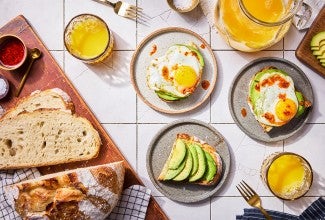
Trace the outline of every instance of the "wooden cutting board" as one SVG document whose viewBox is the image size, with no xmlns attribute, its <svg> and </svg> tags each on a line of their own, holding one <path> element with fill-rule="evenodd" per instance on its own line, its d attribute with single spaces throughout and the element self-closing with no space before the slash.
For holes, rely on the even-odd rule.
<svg viewBox="0 0 325 220">
<path fill-rule="evenodd" d="M 312 69 L 323 76 L 325 76 L 325 67 L 321 66 L 320 62 L 317 59 L 312 53 L 311 49 L 310 48 L 310 42 L 313 36 L 319 32 L 321 31 L 325 31 L 325 8 L 324 6 L 317 16 L 309 29 L 300 43 L 295 53 L 296 56 L 299 60 Z"/>
<path fill-rule="evenodd" d="M 137 184 L 143 185 L 142 182 L 125 158 L 106 132 L 72 84 L 42 42 L 26 19 L 21 15 L 19 15 L 0 29 L 0 36 L 6 34 L 13 34 L 19 36 L 25 43 L 29 49 L 36 47 L 42 51 L 42 58 L 36 61 L 35 62 L 23 88 L 20 97 L 26 96 L 36 90 L 44 90 L 50 88 L 60 88 L 69 94 L 75 106 L 76 114 L 87 118 L 99 132 L 102 142 L 102 146 L 98 157 L 94 159 L 84 162 L 78 162 L 67 164 L 39 168 L 40 172 L 44 174 L 52 173 L 64 170 L 95 165 L 123 160 L 126 170 L 124 188 Z M 14 95 L 22 78 L 24 72 L 28 63 L 27 61 L 21 68 L 13 72 L 0 70 L 0 74 L 4 75 L 8 80 L 10 84 L 10 90 L 8 96 L 4 99 L 0 100 L 0 104 L 5 110 L 15 105 L 18 99 Z M 153 197 L 151 197 L 148 208 L 146 218 L 148 220 L 153 219 L 157 220 L 162 219 L 167 219 L 167 217 Z"/>
</svg>

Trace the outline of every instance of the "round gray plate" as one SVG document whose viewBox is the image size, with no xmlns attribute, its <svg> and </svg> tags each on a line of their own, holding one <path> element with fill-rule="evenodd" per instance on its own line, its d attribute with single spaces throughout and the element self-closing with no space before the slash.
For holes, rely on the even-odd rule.
<svg viewBox="0 0 325 220">
<path fill-rule="evenodd" d="M 208 99 L 215 86 L 217 75 L 217 66 L 215 57 L 207 42 L 197 34 L 187 29 L 176 27 L 170 27 L 157 30 L 145 38 L 139 45 L 132 57 L 130 68 L 131 81 L 136 92 L 141 99 L 145 103 L 150 107 L 158 111 L 171 114 L 182 113 L 195 109 Z M 191 42 L 195 43 L 203 56 L 205 64 L 202 75 L 201 81 L 205 80 L 209 81 L 210 85 L 205 91 L 200 84 L 198 86 L 194 93 L 187 98 L 182 100 L 171 102 L 164 102 L 157 96 L 153 90 L 149 89 L 146 83 L 146 70 L 152 60 L 164 55 L 169 47 L 176 44 L 190 44 Z M 157 45 L 157 50 L 154 54 L 150 56 L 153 45 Z M 204 50 L 199 46 L 205 45 Z"/>
<path fill-rule="evenodd" d="M 151 142 L 147 152 L 147 171 L 151 180 L 155 186 L 162 194 L 171 199 L 179 202 L 190 203 L 200 201 L 210 197 L 218 191 L 224 183 L 228 175 L 230 167 L 230 153 L 226 142 L 220 133 L 210 125 L 197 120 L 178 120 L 166 126 L 160 130 Z M 223 172 L 222 177 L 218 184 L 214 186 L 203 186 L 186 183 L 165 182 L 156 180 L 158 177 L 171 151 L 174 142 L 178 133 L 186 133 L 190 135 L 195 136 L 215 147 L 222 159 L 223 163 Z"/>
<path fill-rule="evenodd" d="M 283 140 L 293 135 L 305 124 L 309 117 L 312 108 L 310 108 L 300 117 L 292 119 L 289 123 L 283 126 L 274 128 L 268 133 L 264 132 L 262 128 L 257 121 L 251 112 L 247 102 L 249 82 L 255 73 L 267 66 L 273 66 L 286 72 L 293 79 L 296 90 L 302 92 L 305 98 L 313 104 L 314 100 L 312 88 L 308 78 L 300 68 L 294 64 L 284 59 L 270 57 L 266 57 L 252 61 L 241 69 L 233 82 L 229 92 L 229 108 L 232 116 L 235 122 L 243 132 L 244 132 L 253 139 L 264 142 L 274 142 Z M 247 115 L 246 117 L 242 117 L 241 110 L 246 108 Z"/>
</svg>

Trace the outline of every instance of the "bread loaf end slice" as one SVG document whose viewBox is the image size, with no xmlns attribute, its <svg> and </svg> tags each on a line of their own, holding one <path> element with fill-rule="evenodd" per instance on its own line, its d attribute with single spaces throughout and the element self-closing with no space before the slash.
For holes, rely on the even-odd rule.
<svg viewBox="0 0 325 220">
<path fill-rule="evenodd" d="M 87 119 L 73 115 L 65 111 L 45 109 L 41 109 L 33 112 L 22 113 L 12 118 L 5 118 L 0 121 L 0 169 L 12 169 L 34 167 L 52 165 L 77 161 L 88 160 L 97 156 L 100 148 L 101 142 L 100 136 Z"/>
<path fill-rule="evenodd" d="M 63 111 L 72 112 L 74 111 L 74 106 L 70 99 L 69 95 L 62 90 L 58 88 L 54 88 L 41 91 L 39 90 L 35 91 L 30 95 L 20 99 L 15 106 L 7 111 L 2 117 L 2 119 L 7 118 L 11 118 L 16 116 L 24 112 L 32 112 L 38 109 L 59 109 Z"/>
</svg>

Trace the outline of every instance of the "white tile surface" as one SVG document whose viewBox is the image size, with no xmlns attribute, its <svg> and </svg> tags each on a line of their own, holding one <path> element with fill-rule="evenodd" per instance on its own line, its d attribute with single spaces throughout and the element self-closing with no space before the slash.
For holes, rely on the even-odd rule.
<svg viewBox="0 0 325 220">
<path fill-rule="evenodd" d="M 252 186 L 262 197 L 264 208 L 287 212 L 298 215 L 313 201 L 320 196 L 325 196 L 324 145 L 325 116 L 324 112 L 325 106 L 324 98 L 325 94 L 324 78 L 299 62 L 295 57 L 294 52 L 305 33 L 292 28 L 282 41 L 265 51 L 254 53 L 246 53 L 235 51 L 225 43 L 214 28 L 210 28 L 204 15 L 199 7 L 190 13 L 180 14 L 170 9 L 166 1 L 156 0 L 125 0 L 143 8 L 148 20 L 141 23 L 119 17 L 113 12 L 112 8 L 102 5 L 90 0 L 60 0 L 56 1 L 44 0 L 29 1 L 25 0 L 0 0 L 0 27 L 19 14 L 24 15 L 32 25 L 79 92 L 127 159 L 136 170 L 146 186 L 150 188 L 161 207 L 171 219 L 235 219 L 236 215 L 243 213 L 243 209 L 250 207 L 241 197 L 235 187 L 242 179 Z M 217 59 L 218 67 L 218 76 L 216 88 L 208 101 L 196 110 L 183 114 L 170 115 L 160 113 L 151 109 L 138 98 L 130 82 L 129 67 L 132 55 L 138 44 L 149 34 L 158 29 L 171 26 L 182 27 L 192 30 L 202 36 L 211 46 Z M 233 121 L 228 108 L 228 92 L 236 75 L 243 66 L 258 58 L 267 56 L 280 57 L 290 60 L 299 66 L 307 75 L 312 85 L 315 98 L 310 120 L 297 134 L 286 140 L 271 144 L 265 144 L 257 142 L 245 135 Z M 152 139 L 163 126 L 178 119 L 195 118 L 213 125 L 225 138 L 231 153 L 231 163 L 230 172 L 223 187 L 211 198 L 199 203 L 189 204 L 176 203 L 163 196 L 152 184 L 146 170 L 146 156 L 148 147 Z M 314 171 L 314 180 L 311 189 L 305 197 L 293 202 L 284 202 L 274 197 L 265 186 L 260 178 L 260 169 L 262 161 L 270 154 L 278 151 L 291 151 L 304 156 L 311 164 Z M 86 65 L 73 57 L 65 51 L 62 38 L 65 25 L 72 17 L 82 13 L 93 13 L 104 19 L 113 32 L 115 41 L 114 52 L 110 58 L 104 62 L 96 65 Z"/>
<path fill-rule="evenodd" d="M 12 19 L 17 16 L 21 14 L 29 21 L 44 43 L 49 49 L 54 50 L 63 50 L 63 43 L 62 39 L 63 33 L 63 16 L 64 12 L 63 7 L 63 1 L 40 0 L 30 1 L 8 0 L 1 0 L 0 5 L 1 5 L 0 10 L 1 14 L 0 21 L 0 26 L 4 25 Z"/>
</svg>

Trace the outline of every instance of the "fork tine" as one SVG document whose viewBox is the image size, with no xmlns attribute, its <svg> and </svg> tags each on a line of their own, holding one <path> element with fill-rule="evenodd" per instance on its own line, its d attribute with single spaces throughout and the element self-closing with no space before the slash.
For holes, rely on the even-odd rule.
<svg viewBox="0 0 325 220">
<path fill-rule="evenodd" d="M 245 192 L 248 197 L 253 197 L 253 193 L 241 182 L 240 185 L 241 186 L 243 191 Z"/>
<path fill-rule="evenodd" d="M 236 186 L 236 187 L 245 200 L 248 201 L 249 197 L 247 193 L 245 191 L 241 186 L 242 185 L 240 185 Z"/>
<path fill-rule="evenodd" d="M 123 14 L 124 17 L 132 19 L 136 19 L 136 15 L 134 14 L 132 14 L 128 12 L 124 15 Z"/>
<path fill-rule="evenodd" d="M 242 191 L 237 185 L 236 187 L 237 189 L 245 200 L 247 201 L 248 199 L 247 198 Z"/>
<path fill-rule="evenodd" d="M 129 5 L 129 8 L 134 10 L 137 11 L 141 11 L 144 10 L 140 7 L 138 7 L 134 5 Z"/>
<path fill-rule="evenodd" d="M 244 180 L 242 181 L 244 184 L 246 189 L 252 193 L 253 195 L 256 194 L 258 194 L 247 184 Z"/>
</svg>

